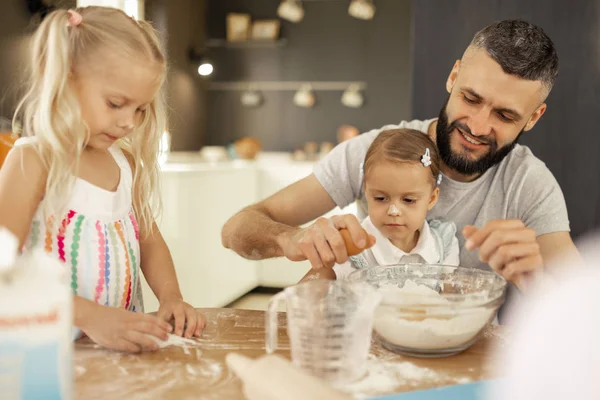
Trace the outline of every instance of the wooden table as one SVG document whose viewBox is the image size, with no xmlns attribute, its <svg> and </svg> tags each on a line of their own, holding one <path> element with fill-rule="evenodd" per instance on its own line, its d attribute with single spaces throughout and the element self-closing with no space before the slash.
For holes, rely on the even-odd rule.
<svg viewBox="0 0 600 400">
<path fill-rule="evenodd" d="M 232 351 L 251 357 L 257 357 L 264 354 L 264 312 L 233 309 L 201 309 L 209 321 L 204 334 L 194 345 L 167 347 L 156 352 L 131 355 L 105 350 L 86 339 L 76 342 L 74 355 L 75 399 L 131 400 L 136 399 L 225 399 L 230 400 L 243 399 L 240 382 L 224 363 L 225 355 Z M 505 339 L 499 327 L 489 329 L 477 343 L 468 350 L 456 356 L 436 359 L 420 359 L 401 356 L 383 349 L 375 339 L 373 343 L 369 363 L 387 371 L 409 367 L 418 371 L 430 371 L 416 380 L 401 378 L 394 382 L 395 388 L 384 388 L 383 392 L 375 393 L 366 380 L 349 388 L 355 394 L 374 395 L 437 387 L 490 378 L 492 373 L 486 363 L 491 343 L 503 345 Z M 280 354 L 289 358 L 289 340 L 285 329 L 279 329 Z M 285 325 L 285 312 L 279 315 L 281 327 Z"/>
</svg>

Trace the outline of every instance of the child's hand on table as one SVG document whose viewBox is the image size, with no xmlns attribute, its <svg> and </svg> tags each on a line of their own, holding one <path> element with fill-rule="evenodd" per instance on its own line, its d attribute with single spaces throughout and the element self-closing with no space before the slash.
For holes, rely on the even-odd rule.
<svg viewBox="0 0 600 400">
<path fill-rule="evenodd" d="M 157 315 L 163 320 L 169 322 L 174 321 L 174 329 L 173 333 L 178 336 L 184 336 L 187 338 L 194 336 L 200 337 L 206 325 L 206 320 L 203 315 L 198 313 L 192 306 L 187 303 L 180 297 L 176 296 L 176 297 L 167 298 L 161 301 Z"/>
<path fill-rule="evenodd" d="M 168 340 L 168 333 L 172 332 L 172 327 L 162 319 L 152 315 L 133 312 L 122 309 L 93 304 L 89 314 L 90 316 L 89 320 L 81 327 L 82 331 L 96 343 L 106 348 L 122 351 L 137 353 L 143 350 L 158 350 L 158 343 L 151 337 L 153 336 L 161 340 Z"/>
</svg>

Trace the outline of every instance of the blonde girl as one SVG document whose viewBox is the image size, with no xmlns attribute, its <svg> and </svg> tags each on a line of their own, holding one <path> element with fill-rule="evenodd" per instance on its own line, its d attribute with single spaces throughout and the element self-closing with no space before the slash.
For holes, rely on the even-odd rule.
<svg viewBox="0 0 600 400">
<path fill-rule="evenodd" d="M 165 340 L 170 332 L 188 337 L 201 334 L 206 322 L 191 306 L 183 301 L 169 250 L 156 225 L 154 211 L 159 209 L 157 160 L 160 136 L 165 128 L 165 112 L 161 93 L 166 71 L 166 61 L 155 32 L 149 24 L 131 18 L 115 8 L 86 7 L 73 10 L 57 10 L 46 17 L 32 38 L 30 76 L 27 92 L 19 106 L 14 122 L 22 126 L 22 136 L 0 170 L 0 226 L 5 226 L 17 236 L 25 252 L 40 249 L 62 260 L 67 270 L 74 295 L 74 326 L 97 343 L 108 348 L 133 352 L 157 348 L 156 338 Z M 160 302 L 158 316 L 144 315 L 141 288 L 142 273 Z"/>
</svg>

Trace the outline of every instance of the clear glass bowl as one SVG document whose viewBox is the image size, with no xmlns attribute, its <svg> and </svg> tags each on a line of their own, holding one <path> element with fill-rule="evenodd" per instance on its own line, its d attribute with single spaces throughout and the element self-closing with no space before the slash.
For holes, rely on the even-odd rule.
<svg viewBox="0 0 600 400">
<path fill-rule="evenodd" d="M 391 266 L 382 266 L 355 271 L 348 278 L 355 281 L 365 281 L 375 286 L 382 295 L 382 300 L 375 312 L 374 331 L 384 347 L 399 354 L 421 357 L 440 357 L 453 355 L 462 352 L 474 344 L 481 333 L 494 319 L 498 309 L 504 302 L 507 283 L 505 279 L 491 271 L 469 268 L 433 264 L 404 264 Z"/>
</svg>

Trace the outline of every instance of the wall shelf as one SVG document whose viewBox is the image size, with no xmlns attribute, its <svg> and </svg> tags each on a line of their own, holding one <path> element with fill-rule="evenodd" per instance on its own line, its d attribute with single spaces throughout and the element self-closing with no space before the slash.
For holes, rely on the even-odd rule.
<svg viewBox="0 0 600 400">
<path fill-rule="evenodd" d="M 279 48 L 287 46 L 287 39 L 283 38 L 276 40 L 257 40 L 235 41 L 228 41 L 225 39 L 210 39 L 206 40 L 205 44 L 207 48 L 236 48 L 240 49 L 245 48 Z"/>
<path fill-rule="evenodd" d="M 263 91 L 296 91 L 306 85 L 310 85 L 311 89 L 315 91 L 345 91 L 350 85 L 356 85 L 357 90 L 364 91 L 367 87 L 366 82 L 354 81 L 318 81 L 314 82 L 308 81 L 241 81 L 237 82 L 213 82 L 209 84 L 208 89 L 214 91 L 244 91 L 249 89 Z"/>
</svg>

